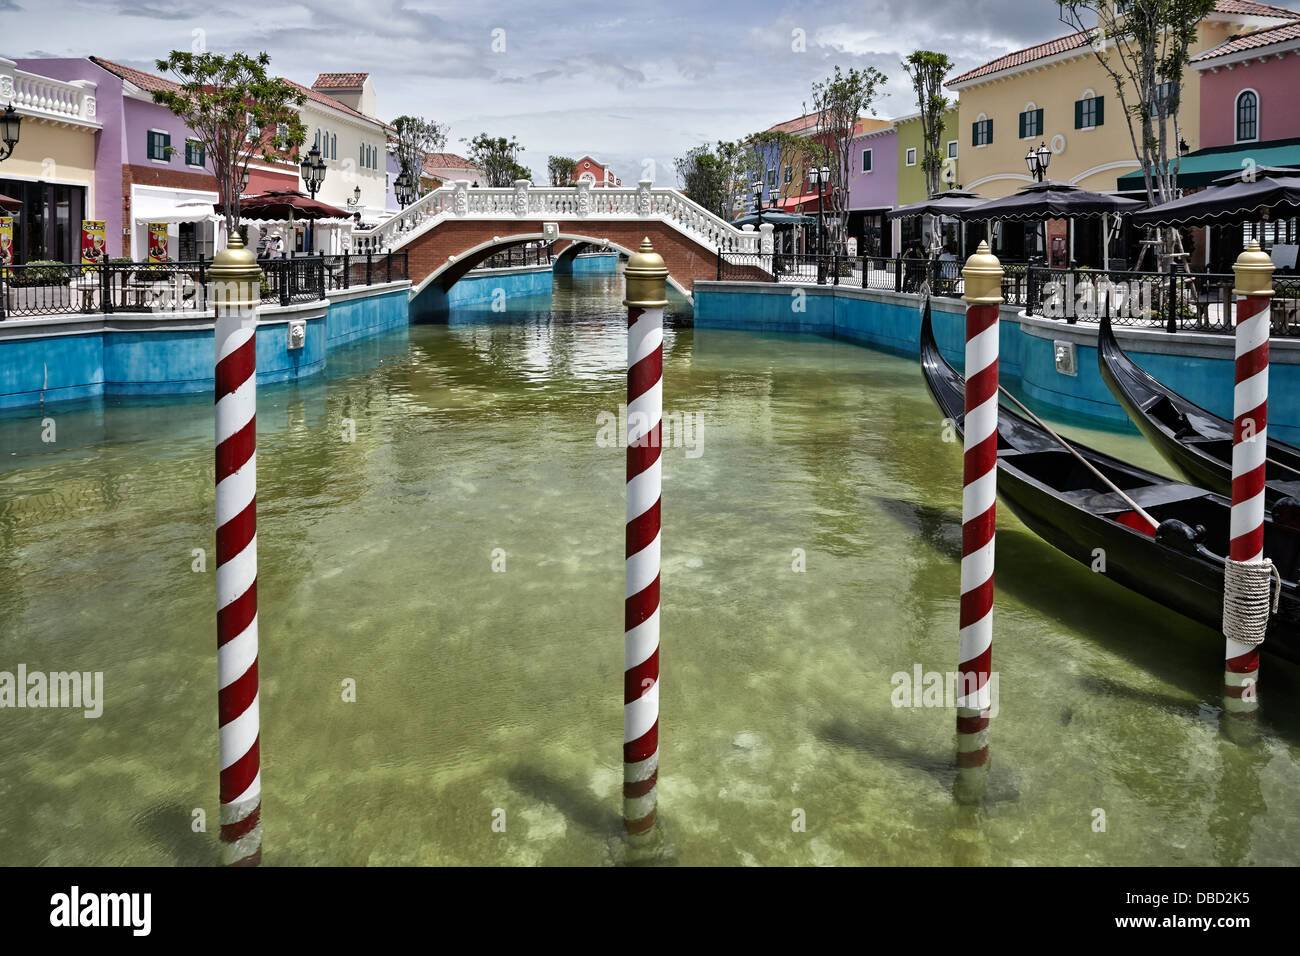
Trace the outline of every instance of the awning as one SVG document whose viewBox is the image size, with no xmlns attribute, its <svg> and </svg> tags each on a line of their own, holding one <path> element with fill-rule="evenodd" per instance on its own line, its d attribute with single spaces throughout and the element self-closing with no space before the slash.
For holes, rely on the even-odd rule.
<svg viewBox="0 0 1300 956">
<path fill-rule="evenodd" d="M 212 199 L 188 198 L 179 202 L 145 194 L 134 196 L 132 202 L 132 220 L 136 223 L 158 222 L 163 223 L 182 223 L 212 221 L 220 220 L 220 216 L 216 215 L 213 204 L 218 200 L 214 193 Z"/>
<path fill-rule="evenodd" d="M 1208 186 L 1216 179 L 1228 174 L 1239 173 L 1246 165 L 1284 167 L 1300 167 L 1300 138 L 1296 138 L 1197 150 L 1182 157 L 1176 182 L 1181 189 Z M 1120 191 L 1145 191 L 1142 171 L 1138 170 L 1117 179 L 1117 186 Z"/>
<path fill-rule="evenodd" d="M 779 205 L 782 210 L 788 210 L 808 204 L 815 204 L 819 201 L 819 197 L 817 193 L 810 193 L 794 197 L 788 197 L 780 200 Z"/>
</svg>

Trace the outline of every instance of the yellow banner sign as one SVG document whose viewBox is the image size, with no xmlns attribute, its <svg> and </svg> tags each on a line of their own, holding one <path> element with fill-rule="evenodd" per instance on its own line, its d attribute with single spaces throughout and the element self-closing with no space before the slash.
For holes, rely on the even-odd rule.
<svg viewBox="0 0 1300 956">
<path fill-rule="evenodd" d="M 148 261 L 153 262 L 169 262 L 168 249 L 168 223 L 156 223 L 150 222 L 148 226 L 149 239 L 148 246 Z"/>
<path fill-rule="evenodd" d="M 0 266 L 8 265 L 13 262 L 13 227 L 14 221 L 13 217 L 0 217 Z"/>
<path fill-rule="evenodd" d="M 81 260 L 82 264 L 103 263 L 106 259 L 106 242 L 105 221 L 99 220 L 82 220 Z"/>
</svg>

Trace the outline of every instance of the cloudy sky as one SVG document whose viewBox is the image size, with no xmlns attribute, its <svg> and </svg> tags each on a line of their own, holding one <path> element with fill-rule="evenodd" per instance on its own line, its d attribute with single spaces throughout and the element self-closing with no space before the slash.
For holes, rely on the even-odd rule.
<svg viewBox="0 0 1300 956">
<path fill-rule="evenodd" d="M 915 100 L 899 61 L 917 47 L 947 52 L 964 70 L 1012 50 L 1070 32 L 1057 18 L 1055 0 L 866 0 L 816 3 L 715 0 L 660 0 L 634 5 L 576 0 L 563 3 L 486 0 L 335 0 L 328 2 L 229 0 L 219 5 L 195 0 L 0 0 L 0 57 L 99 55 L 152 71 L 155 57 L 202 42 L 212 51 L 268 51 L 275 72 L 309 85 L 319 72 L 371 72 L 383 119 L 410 112 L 450 124 L 449 151 L 465 152 L 463 139 L 480 132 L 517 137 L 537 181 L 545 180 L 546 156 L 590 154 L 612 163 L 627 184 L 649 171 L 658 182 L 676 184 L 672 158 L 701 142 L 736 138 L 800 114 L 812 82 L 839 66 L 875 66 L 890 77 L 875 113 L 886 117 L 915 112 Z"/>
</svg>

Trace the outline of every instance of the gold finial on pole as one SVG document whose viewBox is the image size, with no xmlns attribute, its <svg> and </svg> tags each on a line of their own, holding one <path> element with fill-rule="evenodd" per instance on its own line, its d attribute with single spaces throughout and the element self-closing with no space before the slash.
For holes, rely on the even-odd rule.
<svg viewBox="0 0 1300 956">
<path fill-rule="evenodd" d="M 997 257 L 992 254 L 986 241 L 981 241 L 975 253 L 969 257 L 962 271 L 965 289 L 964 300 L 969 304 L 996 305 L 1002 303 L 1002 291 L 1001 284 L 1004 271 Z"/>
<path fill-rule="evenodd" d="M 260 304 L 261 298 L 260 285 L 263 275 L 252 250 L 245 248 L 243 239 L 238 231 L 233 231 L 226 248 L 214 256 L 211 267 L 206 271 L 209 284 L 209 300 L 219 308 L 232 312 L 250 312 Z"/>
<path fill-rule="evenodd" d="M 1271 297 L 1274 293 L 1272 279 L 1275 267 L 1269 255 L 1262 251 L 1257 240 L 1251 239 L 1234 264 L 1234 294 L 1242 296 L 1256 296 Z"/>
<path fill-rule="evenodd" d="M 637 253 L 631 256 L 625 270 L 626 290 L 625 306 L 633 308 L 661 308 L 667 306 L 666 291 L 666 281 L 668 270 L 662 257 L 654 251 L 649 238 L 644 237 Z"/>
</svg>

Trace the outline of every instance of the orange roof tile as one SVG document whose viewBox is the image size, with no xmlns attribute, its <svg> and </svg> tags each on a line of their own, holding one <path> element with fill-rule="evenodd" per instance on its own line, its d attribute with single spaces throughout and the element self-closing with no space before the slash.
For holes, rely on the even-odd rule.
<svg viewBox="0 0 1300 956">
<path fill-rule="evenodd" d="M 95 56 L 89 56 L 92 62 L 109 72 L 147 92 L 162 91 L 174 92 L 181 89 L 179 84 L 169 79 Z"/>
<path fill-rule="evenodd" d="M 1300 38 L 1300 19 L 1278 26 L 1235 37 L 1192 58 L 1193 64 L 1234 53 L 1246 51 Z"/>
<path fill-rule="evenodd" d="M 311 88 L 321 90 L 360 90 L 370 74 L 361 72 L 320 73 Z"/>
</svg>

